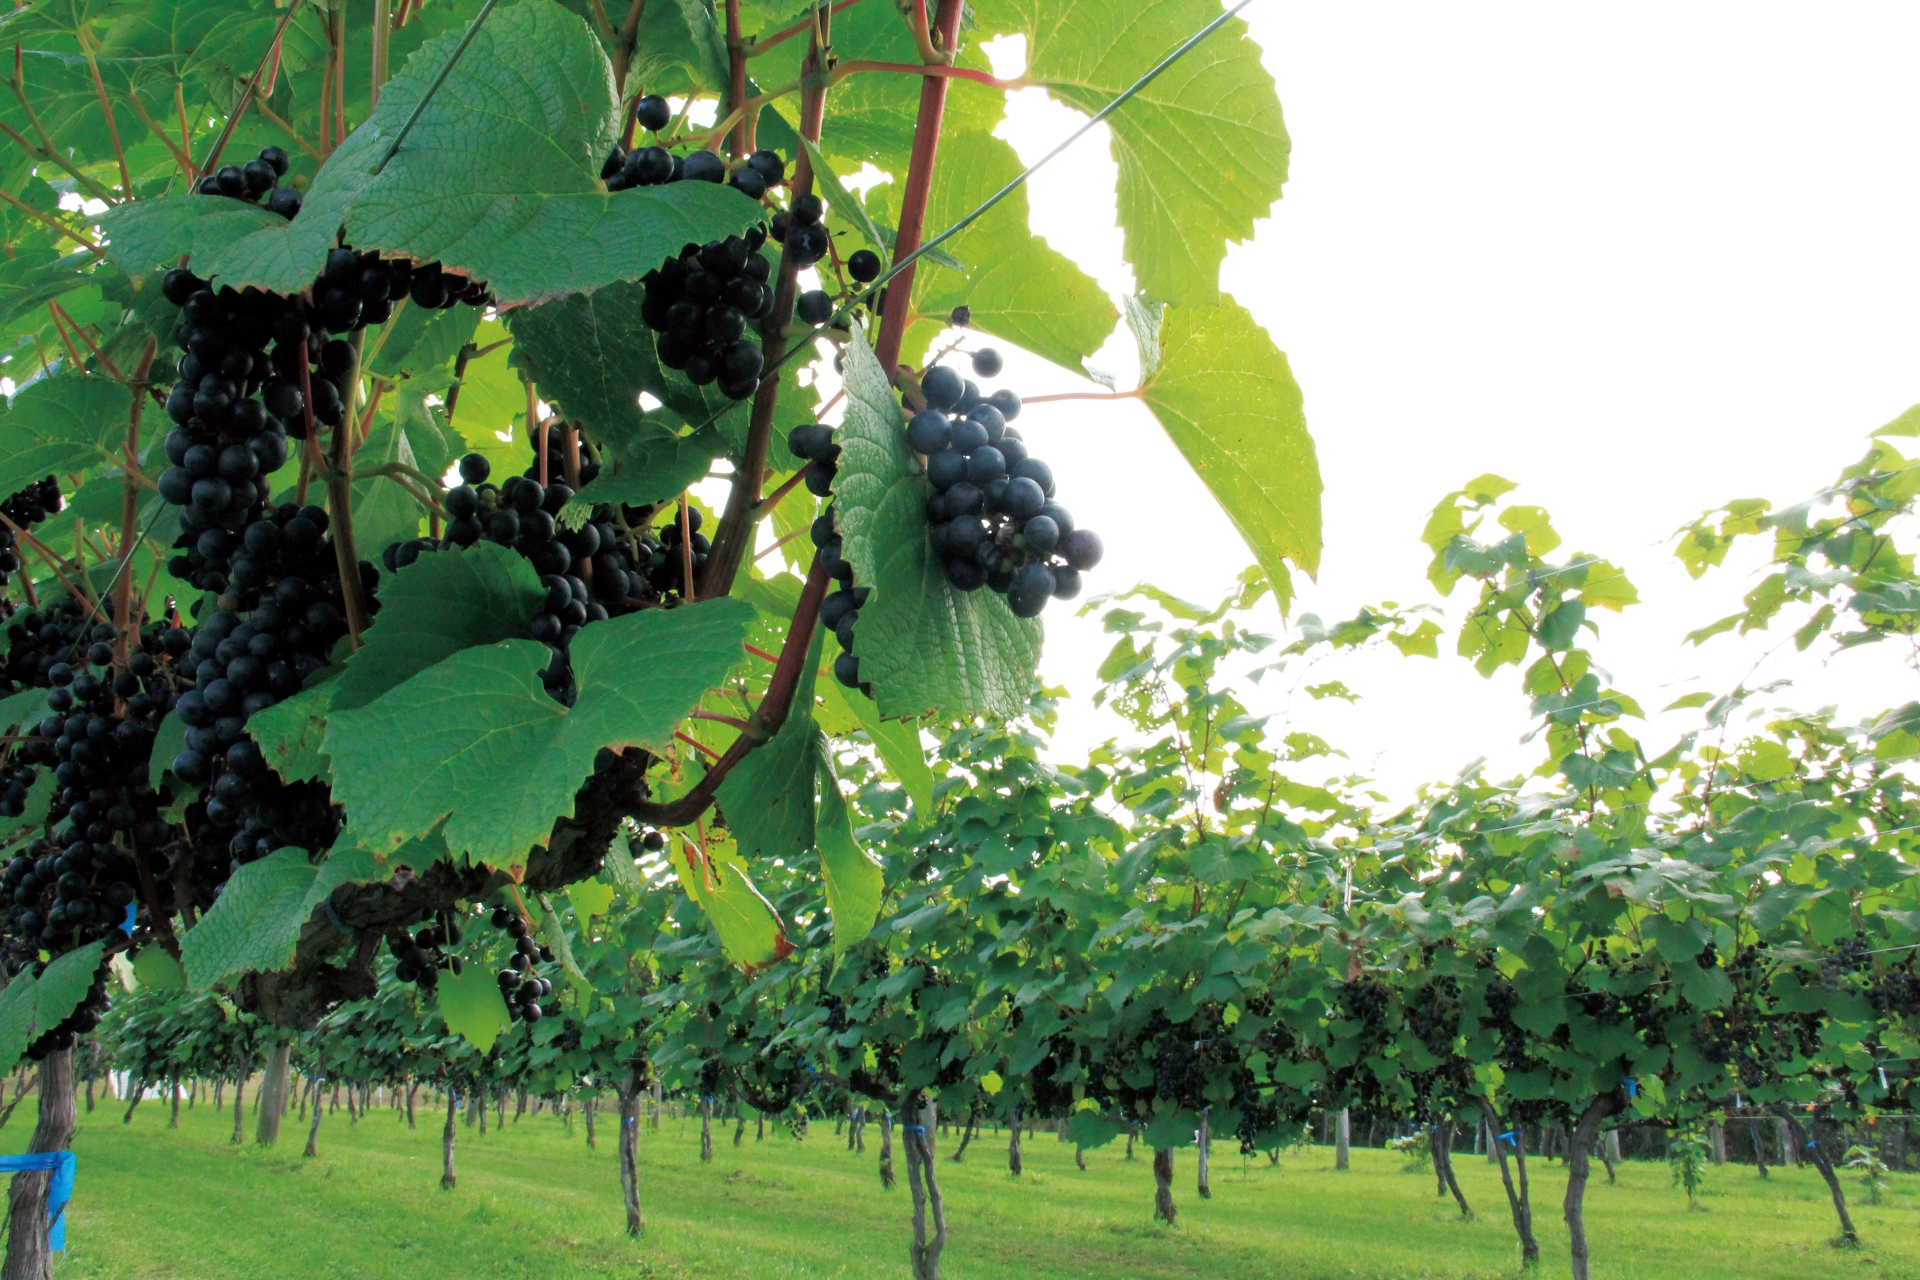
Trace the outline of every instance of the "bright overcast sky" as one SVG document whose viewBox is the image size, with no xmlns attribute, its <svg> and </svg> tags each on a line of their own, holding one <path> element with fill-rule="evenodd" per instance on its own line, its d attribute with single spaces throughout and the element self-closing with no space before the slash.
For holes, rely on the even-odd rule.
<svg viewBox="0 0 1920 1280">
<path fill-rule="evenodd" d="M 1755 560 L 1691 583 L 1671 559 L 1670 531 L 1702 510 L 1741 495 L 1797 502 L 1862 454 L 1865 435 L 1920 398 L 1920 77 L 1920 4 L 1324 4 L 1258 0 L 1245 14 L 1276 79 L 1294 149 L 1285 195 L 1250 243 L 1228 254 L 1224 279 L 1292 359 L 1325 476 L 1325 560 L 1297 607 L 1333 619 L 1373 600 L 1434 601 L 1417 535 L 1433 502 L 1468 478 L 1490 469 L 1521 483 L 1521 498 L 1550 508 L 1567 545 L 1623 564 L 1646 604 L 1602 617 L 1597 657 L 1650 712 L 1690 689 L 1733 686 L 1771 642 L 1723 638 L 1696 652 L 1683 632 L 1733 610 Z M 1108 545 L 1093 592 L 1150 580 L 1195 601 L 1219 597 L 1250 557 L 1208 494 L 1137 404 L 1036 405 L 1019 424 L 1061 478 L 1062 498 Z M 1445 648 L 1440 662 L 1383 657 L 1318 668 L 1366 694 L 1360 705 L 1310 704 L 1295 722 L 1324 734 L 1398 795 L 1484 755 L 1505 772 L 1535 757 L 1517 741 L 1529 724 L 1511 667 L 1488 683 Z M 1033 181 L 1034 227 L 1117 294 L 1129 288 L 1115 230 L 1105 135 L 1092 135 Z M 1889 650 L 1763 667 L 1797 681 L 1775 699 L 1862 714 L 1916 697 L 1920 682 Z M 1108 638 L 1058 605 L 1049 609 L 1044 675 L 1073 692 L 1056 755 L 1065 760 L 1124 727 L 1087 703 Z M 1004 134 L 1030 159 L 1079 121 L 1032 89 L 1016 96 Z M 1016 356 L 1002 382 L 1030 395 L 1088 385 Z M 1691 711 L 1633 727 L 1656 752 L 1700 720 Z M 1018 70 L 1021 50 L 996 46 L 1001 75 Z M 1447 603 L 1451 633 L 1465 605 L 1466 589 Z"/>
</svg>

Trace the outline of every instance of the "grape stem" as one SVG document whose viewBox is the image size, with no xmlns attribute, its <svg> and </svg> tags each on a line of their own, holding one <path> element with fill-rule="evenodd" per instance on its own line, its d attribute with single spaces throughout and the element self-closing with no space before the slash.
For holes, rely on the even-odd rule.
<svg viewBox="0 0 1920 1280">
<path fill-rule="evenodd" d="M 901 263 L 920 248 L 946 102 L 948 77 L 925 67 L 920 102 L 907 178 L 902 191 L 899 224 L 893 254 L 896 265 Z M 917 263 L 905 262 L 904 269 L 897 266 L 889 285 L 875 352 L 890 380 L 897 365 L 908 319 Z M 959 25 L 963 8 L 962 0 L 940 0 L 934 26 L 935 44 L 949 50 L 957 49 Z"/>
<path fill-rule="evenodd" d="M 724 0 L 724 12 L 729 68 L 729 98 L 737 118 L 729 142 L 729 151 L 733 159 L 737 160 L 743 157 L 746 138 L 746 118 L 744 107 L 747 100 L 746 85 L 746 48 L 741 36 L 739 0 Z"/>
<path fill-rule="evenodd" d="M 640 802 L 632 806 L 631 817 L 654 827 L 683 826 L 698 819 L 711 805 L 722 782 L 731 770 L 760 744 L 771 739 L 783 725 L 789 713 L 811 647 L 821 605 L 831 578 L 823 559 L 816 553 L 765 695 L 737 738 L 687 795 L 666 803 Z"/>
<path fill-rule="evenodd" d="M 806 529 L 795 530 L 780 538 L 769 547 L 757 553 L 754 558 L 756 562 L 772 554 L 791 541 L 808 531 Z"/>
<path fill-rule="evenodd" d="M 759 512 L 780 382 L 778 375 L 761 379 L 752 398 L 747 443 L 709 549 L 700 595 L 707 598 L 729 594 L 734 577 L 752 545 Z M 762 327 L 763 368 L 776 370 L 789 352 L 785 329 L 792 318 L 800 263 L 783 247 L 775 285 L 774 307 Z M 810 83 L 802 90 L 800 135 L 816 145 L 821 135 L 827 90 L 824 84 Z M 805 81 L 822 66 L 829 37 L 827 13 L 818 9 L 801 77 Z M 798 153 L 788 188 L 794 198 L 813 193 L 812 161 L 804 146 Z"/>
<path fill-rule="evenodd" d="M 853 60 L 837 64 L 827 77 L 829 83 L 836 83 L 850 75 L 862 72 L 887 73 L 969 80 L 996 89 L 1015 91 L 1029 87 L 1033 83 L 1024 76 L 1011 79 L 1000 79 L 987 72 L 937 63 L 927 64 L 898 63 L 868 60 Z"/>
<path fill-rule="evenodd" d="M 674 737 L 701 752 L 717 760 L 721 757 L 721 753 L 681 731 L 675 731 Z"/>
<path fill-rule="evenodd" d="M 293 0 L 286 12 L 282 15 L 268 49 L 263 55 L 234 107 L 229 113 L 223 128 L 206 159 L 199 167 L 200 174 L 212 173 L 223 151 L 248 105 L 252 102 L 261 79 L 280 48 L 284 32 L 301 7 L 302 0 Z M 324 117 L 321 141 L 325 142 Z"/>
<path fill-rule="evenodd" d="M 751 727 L 745 719 L 697 710 L 689 713 L 689 717 L 693 719 L 711 721 L 727 725 L 736 729 L 744 731 Z"/>
<path fill-rule="evenodd" d="M 131 478 L 139 473 L 138 457 L 141 422 L 145 400 L 140 393 L 150 374 L 156 350 L 156 339 L 150 333 L 145 342 L 140 362 L 136 370 L 124 449 L 120 563 L 115 575 L 116 613 L 115 666 L 118 671 L 126 670 L 131 638 L 138 634 L 138 625 L 132 614 L 132 578 L 128 571 L 138 538 L 136 526 L 140 488 Z"/>
<path fill-rule="evenodd" d="M 1068 392 L 1022 397 L 1022 405 L 1049 402 L 1080 400 L 1111 401 L 1116 400 L 1138 399 L 1142 398 L 1142 391 L 1138 389 L 1132 391 L 1118 392 Z"/>
<path fill-rule="evenodd" d="M 67 227 L 41 211 L 33 208 L 11 194 L 0 190 L 0 198 L 18 209 L 48 226 L 60 234 L 79 243 L 104 260 L 106 256 L 105 251 L 89 237 L 82 233 Z"/>
<path fill-rule="evenodd" d="M 49 309 L 65 322 L 102 364 L 112 379 L 131 386 L 125 376 L 104 353 L 85 333 L 81 327 L 73 318 L 57 301 L 49 300 Z"/>
<path fill-rule="evenodd" d="M 758 505 L 755 514 L 756 520 L 766 517 L 796 487 L 804 480 L 806 469 L 802 468 L 792 475 L 770 494 L 764 497 Z"/>
<path fill-rule="evenodd" d="M 121 172 L 123 193 L 128 200 L 133 198 L 130 174 L 111 104 L 97 65 L 94 48 L 94 39 L 90 26 L 82 24 L 75 33 L 85 58 L 107 126 L 109 137 Z"/>
<path fill-rule="evenodd" d="M 352 460 L 360 378 L 349 377 L 341 421 L 333 433 L 333 456 L 327 476 L 330 528 L 339 572 L 343 610 L 347 619 L 351 649 L 358 652 L 366 625 L 365 607 L 361 597 L 358 558 L 355 546 L 351 504 Z M 363 328 L 355 334 L 355 369 L 362 367 L 360 352 L 365 332 Z"/>
<path fill-rule="evenodd" d="M 807 32 L 814 23 L 814 15 L 810 13 L 808 17 L 779 32 L 764 38 L 757 37 L 747 41 L 747 56 L 752 57 L 761 54 L 794 36 Z M 833 5 L 828 9 L 829 14 L 838 13 L 858 2 L 858 0 L 842 0 L 837 4 Z"/>
<path fill-rule="evenodd" d="M 617 90 L 623 94 L 640 23 L 645 9 L 646 0 L 631 0 L 629 11 L 618 33 L 618 41 L 612 60 Z"/>
</svg>

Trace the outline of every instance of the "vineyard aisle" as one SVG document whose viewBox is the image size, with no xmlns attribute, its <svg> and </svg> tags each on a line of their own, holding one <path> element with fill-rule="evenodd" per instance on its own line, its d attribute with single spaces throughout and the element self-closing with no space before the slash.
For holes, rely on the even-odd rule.
<svg viewBox="0 0 1920 1280">
<path fill-rule="evenodd" d="M 882 1191 L 872 1155 L 850 1156 L 825 1122 L 798 1144 L 778 1125 L 757 1145 L 751 1123 L 739 1149 L 722 1140 L 714 1164 L 700 1164 L 697 1117 L 643 1132 L 639 1166 L 650 1226 L 636 1242 L 622 1233 L 614 1143 L 587 1150 L 577 1112 L 572 1134 L 552 1114 L 529 1115 L 483 1138 L 462 1127 L 458 1191 L 438 1191 L 439 1124 L 412 1130 L 386 1108 L 350 1125 L 344 1108 L 328 1116 L 318 1158 L 305 1160 L 286 1142 L 270 1152 L 229 1143 L 231 1120 L 202 1105 L 182 1112 L 179 1130 L 167 1130 L 165 1108 L 147 1103 L 124 1128 L 117 1107 L 84 1116 L 74 1142 L 84 1194 L 75 1203 L 61 1280 L 451 1277 L 894 1277 L 906 1190 Z M 1402 1155 L 1356 1147 L 1350 1171 L 1335 1173 L 1331 1146 L 1292 1149 L 1274 1169 L 1263 1156 L 1242 1164 L 1231 1143 L 1215 1143 L 1211 1201 L 1192 1198 L 1193 1151 L 1182 1151 L 1175 1171 L 1184 1213 L 1174 1229 L 1149 1222 L 1150 1160 L 1125 1161 L 1123 1143 L 1089 1153 L 1086 1173 L 1074 1170 L 1072 1147 L 1039 1132 L 1022 1143 L 1026 1173 L 1017 1184 L 1005 1173 L 1005 1132 L 982 1134 L 959 1166 L 942 1157 L 941 1177 L 954 1230 L 943 1273 L 961 1280 L 990 1277 L 1487 1277 L 1514 1274 L 1517 1261 L 1494 1170 L 1478 1157 L 1456 1156 L 1457 1176 L 1481 1217 L 1464 1225 Z M 1855 1209 L 1866 1247 L 1858 1253 L 1830 1248 L 1831 1208 L 1811 1168 L 1777 1170 L 1762 1184 L 1746 1166 L 1715 1169 L 1699 1211 L 1691 1213 L 1663 1163 L 1624 1161 L 1618 1186 L 1597 1185 L 1588 1196 L 1588 1221 L 1620 1262 L 1600 1272 L 1643 1280 L 1906 1275 L 1920 1271 L 1920 1180 L 1895 1175 L 1883 1206 Z M 1564 1229 L 1552 1212 L 1538 1214 L 1546 1278 L 1566 1274 Z M 1534 1169 L 1537 1201 L 1556 1201 L 1565 1176 L 1558 1161 Z M 352 1258 L 342 1249 L 342 1222 L 354 1222 Z"/>
</svg>

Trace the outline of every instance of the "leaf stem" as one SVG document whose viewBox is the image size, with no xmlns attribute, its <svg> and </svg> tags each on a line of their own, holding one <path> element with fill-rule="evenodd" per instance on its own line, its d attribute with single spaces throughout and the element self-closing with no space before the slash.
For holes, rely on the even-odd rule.
<svg viewBox="0 0 1920 1280">
<path fill-rule="evenodd" d="M 741 732 L 730 747 L 687 794 L 665 804 L 642 801 L 633 806 L 632 817 L 655 827 L 682 826 L 699 818 L 712 803 L 725 776 L 759 744 L 773 737 L 786 720 L 809 652 L 820 609 L 830 578 L 823 559 L 816 554 L 765 695 L 750 720 L 750 728 Z"/>
<path fill-rule="evenodd" d="M 747 56 L 751 58 L 767 51 L 790 38 L 808 31 L 814 25 L 815 17 L 811 13 L 807 18 L 766 38 L 756 37 L 747 42 Z M 855 4 L 859 0 L 840 0 L 839 4 L 830 5 L 829 14 L 839 13 Z"/>
<path fill-rule="evenodd" d="M 1069 392 L 1023 397 L 1021 403 L 1028 404 L 1078 400 L 1107 401 L 1137 399 L 1142 398 L 1142 391 L 1137 389 L 1132 391 L 1120 392 Z"/>
<path fill-rule="evenodd" d="M 646 0 L 631 0 L 628 14 L 618 33 L 618 42 L 612 59 L 617 91 L 624 102 L 624 89 L 639 28 L 645 8 Z"/>
<path fill-rule="evenodd" d="M 124 195 L 129 199 L 133 197 L 130 174 L 110 101 L 100 74 L 94 52 L 92 34 L 86 26 L 82 24 L 75 33 L 86 60 L 99 102 L 105 118 L 109 136 L 120 170 Z"/>
<path fill-rule="evenodd" d="M 93 341 L 85 334 L 84 330 L 57 301 L 49 300 L 49 310 L 58 314 L 102 364 L 107 372 L 114 380 L 130 386 L 132 385 L 115 365 Z"/>
<path fill-rule="evenodd" d="M 747 721 L 739 718 L 696 710 L 689 713 L 690 718 L 715 722 L 727 725 L 736 729 L 745 730 L 751 727 Z"/>
<path fill-rule="evenodd" d="M 484 4 L 469 25 L 461 39 L 397 133 L 371 172 L 376 175 L 386 167 L 465 52 L 486 20 L 497 5 L 499 0 L 485 0 Z M 632 16 L 637 30 L 638 14 L 645 0 L 635 0 L 635 8 Z"/>
<path fill-rule="evenodd" d="M 114 203 L 113 194 L 84 173 L 54 147 L 25 92 L 18 67 L 9 83 L 9 88 L 21 105 L 32 127 L 41 140 L 41 145 L 36 146 L 4 123 L 0 123 L 0 131 L 38 161 L 55 164 L 70 176 L 91 195 L 108 203 Z"/>
<path fill-rule="evenodd" d="M 276 27 L 273 38 L 260 60 L 238 100 L 229 112 L 223 128 L 205 162 L 199 166 L 201 174 L 212 173 L 224 149 L 245 110 L 255 95 L 255 91 L 280 45 L 285 31 L 304 0 L 292 0 Z M 324 120 L 323 116 L 323 143 L 324 139 Z"/>
<path fill-rule="evenodd" d="M 675 730 L 674 737 L 717 760 L 722 758 L 722 753 L 715 749 L 700 742 L 684 732 Z"/>
<path fill-rule="evenodd" d="M 799 269 L 798 260 L 783 247 L 775 282 L 775 304 L 761 327 L 763 367 L 776 370 L 773 377 L 762 377 L 752 398 L 747 442 L 710 548 L 700 594 L 708 598 L 729 594 L 735 575 L 750 549 L 757 522 L 780 383 L 777 369 L 789 352 L 785 330 L 792 317 Z M 811 143 L 820 141 L 828 86 L 808 82 L 802 90 L 800 135 Z M 828 10 L 817 6 L 809 46 L 802 70 L 803 83 L 823 65 L 830 37 Z M 796 157 L 788 188 L 792 197 L 813 194 L 811 159 L 803 146 Z"/>
<path fill-rule="evenodd" d="M 181 147 L 176 145 L 163 126 L 148 113 L 135 92 L 130 92 L 127 97 L 128 102 L 137 118 L 168 150 L 182 170 L 190 185 L 196 176 L 191 158 Z"/>
<path fill-rule="evenodd" d="M 67 227 L 49 215 L 28 205 L 24 201 L 0 189 L 0 198 L 63 235 L 79 243 L 102 259 L 106 257 L 105 251 L 95 242 L 84 234 Z"/>
<path fill-rule="evenodd" d="M 755 512 L 756 521 L 771 513 L 790 492 L 803 481 L 806 473 L 804 468 L 797 471 L 757 505 Z"/>
<path fill-rule="evenodd" d="M 889 381 L 894 376 L 909 315 L 916 264 L 904 261 L 920 247 L 947 95 L 948 77 L 936 74 L 924 74 L 914 141 L 901 200 L 899 223 L 893 253 L 896 269 L 890 282 L 876 345 L 877 358 Z M 956 49 L 963 6 L 962 0 L 940 0 L 934 24 L 934 44 L 950 51 Z"/>
<path fill-rule="evenodd" d="M 850 75 L 862 72 L 873 72 L 969 80 L 992 88 L 1013 91 L 1029 87 L 1032 82 L 1024 76 L 1009 80 L 996 78 L 987 72 L 936 63 L 928 64 L 898 63 L 868 60 L 854 60 L 837 64 L 827 76 L 829 83 L 836 83 Z"/>
<path fill-rule="evenodd" d="M 341 422 L 333 431 L 333 458 L 327 481 L 331 533 L 340 577 L 342 603 L 348 626 L 351 649 L 357 653 L 366 624 L 366 615 L 360 587 L 359 562 L 355 545 L 352 514 L 351 465 L 360 378 L 349 377 Z M 359 348 L 365 340 L 363 328 L 355 334 L 355 369 L 360 367 Z"/>
<path fill-rule="evenodd" d="M 745 105 L 747 100 L 746 85 L 746 48 L 741 36 L 739 0 L 724 0 L 725 37 L 729 63 L 729 97 L 737 121 L 731 132 L 728 148 L 732 158 L 739 160 L 745 153 L 746 128 Z"/>
<path fill-rule="evenodd" d="M 137 539 L 136 524 L 140 486 L 131 478 L 139 473 L 138 462 L 140 430 L 145 398 L 140 391 L 149 378 L 157 346 L 155 337 L 149 334 L 135 373 L 124 450 L 120 563 L 115 576 L 116 611 L 115 668 L 124 672 L 129 656 L 130 638 L 138 634 L 138 625 L 132 613 L 132 577 L 129 570 Z"/>
</svg>

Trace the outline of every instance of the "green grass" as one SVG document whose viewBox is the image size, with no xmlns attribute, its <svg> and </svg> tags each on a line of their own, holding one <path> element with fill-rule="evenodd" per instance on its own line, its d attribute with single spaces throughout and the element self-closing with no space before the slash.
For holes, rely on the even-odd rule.
<svg viewBox="0 0 1920 1280">
<path fill-rule="evenodd" d="M 408 1280 L 589 1277 L 660 1278 L 905 1277 L 910 1205 L 905 1185 L 883 1192 L 876 1177 L 877 1125 L 863 1157 L 847 1153 L 827 1122 L 798 1144 L 781 1127 L 736 1149 L 724 1128 L 711 1166 L 698 1161 L 697 1123 L 671 1119 L 643 1134 L 640 1173 L 648 1230 L 637 1242 L 624 1237 L 612 1123 L 602 1125 L 597 1152 L 551 1115 L 523 1119 L 485 1137 L 460 1127 L 457 1191 L 439 1191 L 439 1116 L 424 1115 L 416 1132 L 384 1110 L 351 1127 L 343 1111 L 324 1120 L 317 1159 L 300 1158 L 304 1132 L 292 1115 L 276 1150 L 229 1144 L 233 1121 L 202 1103 L 168 1131 L 164 1107 L 149 1100 L 126 1127 L 112 1103 L 80 1119 L 77 1192 L 58 1280 L 376 1277 Z M 1494 1277 L 1517 1275 L 1517 1250 L 1496 1170 L 1467 1154 L 1455 1162 L 1478 1219 L 1465 1224 L 1401 1156 L 1357 1149 L 1352 1170 L 1335 1173 L 1328 1147 L 1247 1162 L 1217 1143 L 1210 1202 L 1194 1194 L 1195 1152 L 1182 1150 L 1177 1165 L 1178 1226 L 1152 1223 L 1150 1162 L 1124 1160 L 1120 1143 L 1088 1154 L 1089 1171 L 1074 1169 L 1071 1148 L 1042 1133 L 1025 1142 L 1027 1174 L 1016 1184 L 1005 1171 L 1004 1135 L 977 1138 L 964 1164 L 940 1163 L 952 1237 L 942 1267 L 947 1279 L 1080 1277 L 1149 1278 Z M 1626 1162 L 1614 1187 L 1600 1174 L 1587 1199 L 1595 1276 L 1621 1280 L 1803 1280 L 1847 1276 L 1920 1277 L 1920 1178 L 1895 1176 L 1884 1207 L 1868 1206 L 1855 1178 L 1847 1181 L 1864 1248 L 1833 1248 L 1834 1216 L 1823 1185 L 1810 1169 L 1781 1170 L 1762 1183 L 1747 1166 L 1715 1169 L 1694 1213 L 1661 1164 Z M 1567 1275 L 1560 1165 L 1534 1165 L 1535 1212 L 1548 1278 Z M 8 1151 L 23 1146 L 32 1116 L 18 1116 L 6 1134 Z"/>
</svg>

